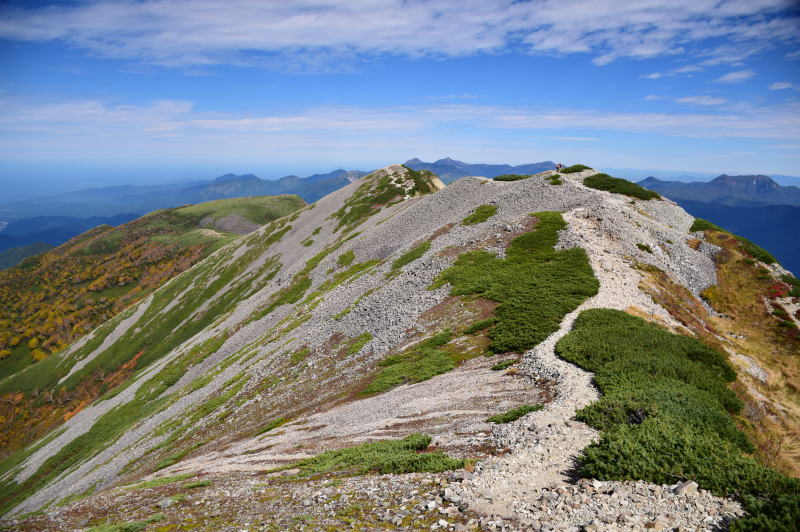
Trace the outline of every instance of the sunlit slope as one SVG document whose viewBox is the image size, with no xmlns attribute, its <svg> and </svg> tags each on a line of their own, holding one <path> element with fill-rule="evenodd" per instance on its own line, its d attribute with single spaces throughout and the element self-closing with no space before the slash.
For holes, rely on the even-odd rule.
<svg viewBox="0 0 800 532">
<path fill-rule="evenodd" d="M 123 381 L 135 368 L 137 363 L 127 359 L 117 365 L 107 364 L 89 381 L 81 377 L 66 388 L 58 387 L 56 378 L 35 378 L 29 383 L 27 375 L 49 374 L 62 358 L 53 355 L 180 273 L 226 244 L 270 221 L 295 211 L 306 204 L 296 195 L 223 200 L 154 212 L 119 227 L 99 226 L 48 252 L 28 259 L 18 267 L 0 272 L 0 372 L 0 385 L 4 399 L 1 404 L 2 428 L 0 439 L 3 456 L 57 424 L 109 388 Z M 32 365 L 39 366 L 17 379 L 12 375 Z"/>
</svg>

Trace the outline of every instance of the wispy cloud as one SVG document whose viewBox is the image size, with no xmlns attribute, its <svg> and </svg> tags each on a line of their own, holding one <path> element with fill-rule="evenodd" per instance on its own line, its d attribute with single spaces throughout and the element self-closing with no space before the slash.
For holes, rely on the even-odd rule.
<svg viewBox="0 0 800 532">
<path fill-rule="evenodd" d="M 591 109 L 487 106 L 454 103 L 398 107 L 316 107 L 286 114 L 250 114 L 197 111 L 190 102 L 160 101 L 142 106 L 118 106 L 92 100 L 35 105 L 6 98 L 0 101 L 0 151 L 6 158 L 14 153 L 9 143 L 28 143 L 39 151 L 42 145 L 54 146 L 66 142 L 90 146 L 109 140 L 116 150 L 127 150 L 130 142 L 150 142 L 162 151 L 173 142 L 203 146 L 231 146 L 246 139 L 247 145 L 273 146 L 277 148 L 293 139 L 312 146 L 348 140 L 367 144 L 377 137 L 389 138 L 405 132 L 411 135 L 423 133 L 448 136 L 460 131 L 481 131 L 490 136 L 498 130 L 563 131 L 565 135 L 553 135 L 552 140 L 591 142 L 603 138 L 598 132 L 609 131 L 636 133 L 650 133 L 689 138 L 770 138 L 792 143 L 800 142 L 800 102 L 767 107 L 737 108 L 735 112 L 665 113 L 618 112 Z M 704 95 L 697 100 L 703 105 L 711 105 Z"/>
<path fill-rule="evenodd" d="M 749 69 L 744 70 L 734 71 L 717 78 L 713 81 L 720 83 L 741 83 L 754 76 L 756 73 Z"/>
<path fill-rule="evenodd" d="M 259 65 L 290 70 L 341 68 L 353 58 L 386 54 L 414 57 L 451 57 L 509 50 L 546 54 L 591 53 L 594 64 L 605 65 L 619 58 L 645 58 L 673 55 L 702 58 L 709 64 L 733 63 L 748 53 L 798 41 L 798 16 L 787 14 L 791 0 L 674 0 L 670 2 L 599 0 L 575 0 L 520 2 L 513 0 L 355 0 L 347 3 L 334 0 L 295 0 L 288 2 L 193 0 L 86 0 L 45 7 L 0 7 L 0 38 L 21 41 L 62 41 L 104 57 L 132 59 L 160 65 L 201 67 L 221 63 Z M 707 46 L 709 39 L 723 40 L 721 45 Z M 683 72 L 700 67 L 688 65 Z"/>
<path fill-rule="evenodd" d="M 709 95 L 696 95 L 694 96 L 689 96 L 678 98 L 675 101 L 682 103 L 705 106 L 714 106 L 723 104 L 728 102 L 728 100 L 724 98 L 708 96 Z"/>
<path fill-rule="evenodd" d="M 769 85 L 769 90 L 783 90 L 792 89 L 800 91 L 800 87 L 792 83 L 788 82 L 776 82 Z"/>
</svg>

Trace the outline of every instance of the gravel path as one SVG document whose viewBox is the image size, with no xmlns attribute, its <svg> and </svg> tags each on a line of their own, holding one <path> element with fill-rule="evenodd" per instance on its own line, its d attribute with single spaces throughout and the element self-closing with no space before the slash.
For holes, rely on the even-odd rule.
<svg viewBox="0 0 800 532">
<path fill-rule="evenodd" d="M 497 445 L 511 450 L 507 455 L 488 459 L 481 463 L 474 479 L 464 483 L 464 498 L 480 513 L 510 520 L 517 526 L 529 526 L 536 530 L 562 530 L 577 526 L 592 525 L 589 530 L 628 530 L 637 527 L 662 528 L 680 525 L 698 530 L 710 529 L 742 511 L 737 503 L 703 493 L 704 505 L 697 511 L 687 513 L 673 490 L 645 483 L 574 483 L 578 458 L 584 448 L 599 436 L 590 426 L 574 420 L 575 412 L 599 398 L 591 374 L 559 358 L 554 351 L 556 343 L 571 330 L 575 320 L 582 311 L 594 308 L 624 309 L 635 305 L 671 325 L 678 325 L 664 309 L 654 303 L 637 287 L 641 276 L 624 256 L 619 242 L 604 232 L 592 213 L 580 207 L 563 215 L 569 225 L 559 241 L 560 248 L 579 245 L 585 249 L 600 284 L 599 292 L 565 317 L 559 330 L 533 349 L 524 354 L 521 371 L 533 376 L 557 381 L 558 396 L 544 410 L 530 414 L 518 421 L 495 429 L 492 435 Z M 608 502 L 615 497 L 625 503 L 621 505 Z M 632 500 L 627 494 L 638 493 L 641 497 Z M 600 493 L 611 493 L 606 499 L 596 497 Z"/>
</svg>

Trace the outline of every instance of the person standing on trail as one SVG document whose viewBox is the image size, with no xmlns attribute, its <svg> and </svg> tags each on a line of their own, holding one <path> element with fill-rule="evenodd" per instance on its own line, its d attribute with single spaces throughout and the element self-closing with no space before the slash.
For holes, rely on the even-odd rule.
<svg viewBox="0 0 800 532">
<path fill-rule="evenodd" d="M 556 168 L 556 172 L 560 172 L 563 166 L 562 163 L 557 163 Z"/>
</svg>

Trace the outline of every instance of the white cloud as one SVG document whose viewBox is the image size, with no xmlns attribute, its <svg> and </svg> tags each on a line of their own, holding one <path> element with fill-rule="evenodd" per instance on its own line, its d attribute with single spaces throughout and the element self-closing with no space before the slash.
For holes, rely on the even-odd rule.
<svg viewBox="0 0 800 532">
<path fill-rule="evenodd" d="M 519 130 L 554 140 L 591 143 L 607 132 L 665 135 L 688 138 L 729 138 L 774 139 L 793 145 L 800 142 L 800 102 L 767 107 L 737 108 L 736 112 L 657 113 L 623 112 L 568 108 L 512 107 L 446 103 L 401 107 L 314 107 L 291 113 L 227 113 L 195 110 L 190 102 L 161 101 L 141 106 L 114 105 L 92 100 L 52 103 L 41 105 L 0 98 L 0 160 L 9 160 L 24 154 L 42 159 L 64 157 L 126 158 L 135 155 L 145 158 L 212 157 L 222 160 L 238 157 L 281 157 L 304 150 L 341 159 L 338 147 L 352 153 L 368 152 L 377 143 L 404 147 L 447 142 L 455 145 L 468 143 L 476 134 L 488 142 L 508 137 L 502 130 Z"/>
<path fill-rule="evenodd" d="M 709 95 L 696 95 L 694 96 L 689 96 L 678 98 L 675 100 L 680 103 L 686 103 L 696 105 L 707 106 L 711 106 L 720 105 L 728 102 L 728 100 L 724 98 L 708 96 Z"/>
<path fill-rule="evenodd" d="M 795 88 L 794 84 L 787 82 L 776 82 L 769 85 L 769 90 L 783 90 Z"/>
<path fill-rule="evenodd" d="M 745 69 L 747 70 L 733 71 L 718 78 L 713 82 L 722 83 L 738 83 L 743 82 L 755 75 L 755 72 L 749 69 Z"/>
<path fill-rule="evenodd" d="M 645 97 L 644 100 L 649 101 L 650 101 L 666 99 L 669 97 L 660 95 L 650 94 Z"/>
<path fill-rule="evenodd" d="M 787 13 L 791 0 L 674 0 L 668 3 L 654 0 L 547 0 L 520 2 L 513 0 L 357 0 L 293 0 L 289 2 L 242 0 L 113 0 L 87 0 L 46 7 L 30 8 L 0 8 L 0 38 L 23 41 L 62 41 L 104 57 L 133 59 L 161 65 L 201 67 L 221 63 L 260 65 L 288 70 L 341 68 L 354 57 L 387 55 L 444 57 L 460 56 L 511 49 L 535 53 L 555 54 L 592 53 L 594 64 L 603 65 L 622 57 L 643 58 L 673 55 L 704 57 L 708 62 L 732 63 L 766 48 L 798 42 L 798 17 Z M 719 39 L 724 43 L 709 49 L 707 39 Z"/>
</svg>

